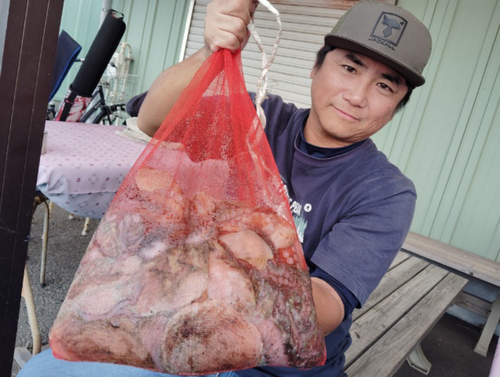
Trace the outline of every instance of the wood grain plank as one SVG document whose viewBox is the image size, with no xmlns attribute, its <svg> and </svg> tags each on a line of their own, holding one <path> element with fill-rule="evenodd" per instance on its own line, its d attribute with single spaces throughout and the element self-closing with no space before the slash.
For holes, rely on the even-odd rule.
<svg viewBox="0 0 500 377">
<path fill-rule="evenodd" d="M 399 321 L 377 341 L 374 345 L 345 371 L 351 377 L 391 376 L 399 368 L 413 349 L 425 336 L 440 318 L 468 281 L 454 273 L 450 273 Z"/>
<path fill-rule="evenodd" d="M 390 270 L 400 264 L 412 256 L 406 252 L 402 251 L 400 251 L 396 256 L 390 266 L 389 269 Z"/>
<path fill-rule="evenodd" d="M 411 252 L 469 275 L 500 287 L 500 263 L 480 256 L 462 249 L 453 246 L 421 235 L 410 231 L 403 245 L 403 249 Z"/>
<path fill-rule="evenodd" d="M 488 317 L 491 311 L 492 303 L 479 297 L 473 295 L 463 291 L 459 294 L 454 303 L 454 304 L 473 312 L 483 317 Z"/>
<path fill-rule="evenodd" d="M 384 276 L 379 285 L 373 292 L 365 304 L 362 308 L 353 312 L 353 320 L 356 320 L 394 292 L 399 288 L 405 284 L 428 266 L 429 266 L 429 263 L 418 258 L 413 257 L 406 260 L 402 263 L 387 272 Z"/>
<path fill-rule="evenodd" d="M 387 330 L 393 326 L 443 279 L 449 272 L 439 267 L 430 265 L 411 280 L 397 290 L 367 313 L 354 322 L 351 327 L 350 332 L 353 341 L 346 353 L 346 366 L 348 366 L 360 356 L 367 349 L 383 335 Z"/>
</svg>

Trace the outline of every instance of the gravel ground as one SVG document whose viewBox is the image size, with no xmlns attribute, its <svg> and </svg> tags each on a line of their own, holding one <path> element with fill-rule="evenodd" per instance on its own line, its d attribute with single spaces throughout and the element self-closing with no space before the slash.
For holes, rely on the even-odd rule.
<svg viewBox="0 0 500 377">
<path fill-rule="evenodd" d="M 42 339 L 42 347 L 48 344 L 48 333 L 63 301 L 82 257 L 99 222 L 91 219 L 88 236 L 81 236 L 85 219 L 79 217 L 69 220 L 68 213 L 54 205 L 50 221 L 48 256 L 46 270 L 46 286 L 42 287 L 39 283 L 40 272 L 41 238 L 43 223 L 43 208 L 39 207 L 34 216 L 31 231 L 31 238 L 28 254 L 28 267 Z M 494 337 L 487 357 L 483 357 L 473 352 L 474 347 L 480 335 L 480 329 L 463 322 L 445 313 L 444 316 L 422 342 L 422 349 L 433 366 L 428 377 L 488 377 L 498 337 Z M 21 300 L 16 346 L 27 347 L 31 350 L 32 344 L 31 334 L 24 300 Z M 411 368 L 405 363 L 394 377 L 420 377 L 424 375 Z M 16 376 L 19 370 L 17 363 L 13 361 L 12 377 Z"/>
<path fill-rule="evenodd" d="M 41 335 L 42 347 L 48 344 L 48 333 L 62 303 L 83 255 L 100 220 L 91 219 L 87 236 L 81 236 L 85 220 L 81 217 L 76 217 L 70 220 L 69 213 L 57 206 L 53 207 L 50 220 L 49 237 L 46 270 L 46 284 L 44 288 L 39 284 L 40 272 L 40 260 L 41 256 L 44 208 L 40 205 L 34 215 L 31 230 L 31 238 L 28 250 L 28 271 L 32 287 Z M 16 341 L 16 347 L 27 347 L 31 352 L 32 346 L 32 340 L 25 302 L 21 299 L 21 303 Z M 16 376 L 19 368 L 14 360 L 13 365 L 12 377 Z"/>
</svg>

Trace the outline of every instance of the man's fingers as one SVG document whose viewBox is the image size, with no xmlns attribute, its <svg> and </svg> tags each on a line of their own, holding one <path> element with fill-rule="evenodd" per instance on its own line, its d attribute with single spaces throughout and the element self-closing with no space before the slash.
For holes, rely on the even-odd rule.
<svg viewBox="0 0 500 377">
<path fill-rule="evenodd" d="M 254 17 L 255 12 L 259 4 L 259 1 L 257 0 L 252 0 L 252 2 L 250 10 L 250 16 L 252 20 Z"/>
<path fill-rule="evenodd" d="M 232 52 L 237 51 L 241 46 L 245 39 L 242 40 L 234 34 L 229 32 L 224 33 L 220 33 L 211 36 L 208 42 L 208 45 L 211 52 L 215 52 L 221 49 L 228 49 Z"/>
<path fill-rule="evenodd" d="M 212 53 L 220 49 L 226 48 L 233 52 L 244 46 L 247 40 L 247 26 L 251 20 L 251 16 L 254 11 L 256 6 L 253 2 L 258 0 L 214 0 L 207 6 L 207 10 L 205 22 L 205 42 Z"/>
<path fill-rule="evenodd" d="M 229 16 L 219 16 L 219 21 L 215 27 L 211 27 L 207 26 L 205 29 L 205 41 L 209 46 L 210 50 L 213 52 L 223 48 L 227 48 L 233 52 L 239 49 L 246 40 L 247 36 L 247 31 L 246 26 L 240 18 L 236 18 Z"/>
</svg>

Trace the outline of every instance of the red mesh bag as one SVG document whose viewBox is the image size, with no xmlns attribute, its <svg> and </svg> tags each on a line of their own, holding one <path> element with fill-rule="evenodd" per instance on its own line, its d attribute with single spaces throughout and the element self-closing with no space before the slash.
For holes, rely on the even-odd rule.
<svg viewBox="0 0 500 377">
<path fill-rule="evenodd" d="M 50 333 L 50 345 L 55 356 L 67 360 L 94 361 L 124 364 L 176 374 L 203 374 L 268 365 L 307 368 L 323 364 L 326 356 L 323 333 L 318 326 L 312 296 L 311 281 L 294 225 L 285 191 L 266 138 L 243 81 L 240 54 L 222 50 L 212 55 L 199 70 L 127 176 L 93 236 Z"/>
</svg>

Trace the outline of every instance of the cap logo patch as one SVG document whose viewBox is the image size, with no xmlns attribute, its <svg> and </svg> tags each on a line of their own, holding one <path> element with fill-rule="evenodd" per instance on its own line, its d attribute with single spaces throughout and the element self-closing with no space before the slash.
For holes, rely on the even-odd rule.
<svg viewBox="0 0 500 377">
<path fill-rule="evenodd" d="M 405 19 L 395 14 L 386 12 L 382 12 L 379 17 L 374 27 L 369 39 L 376 42 L 384 45 L 394 50 L 400 41 L 405 29 L 407 22 Z"/>
</svg>

